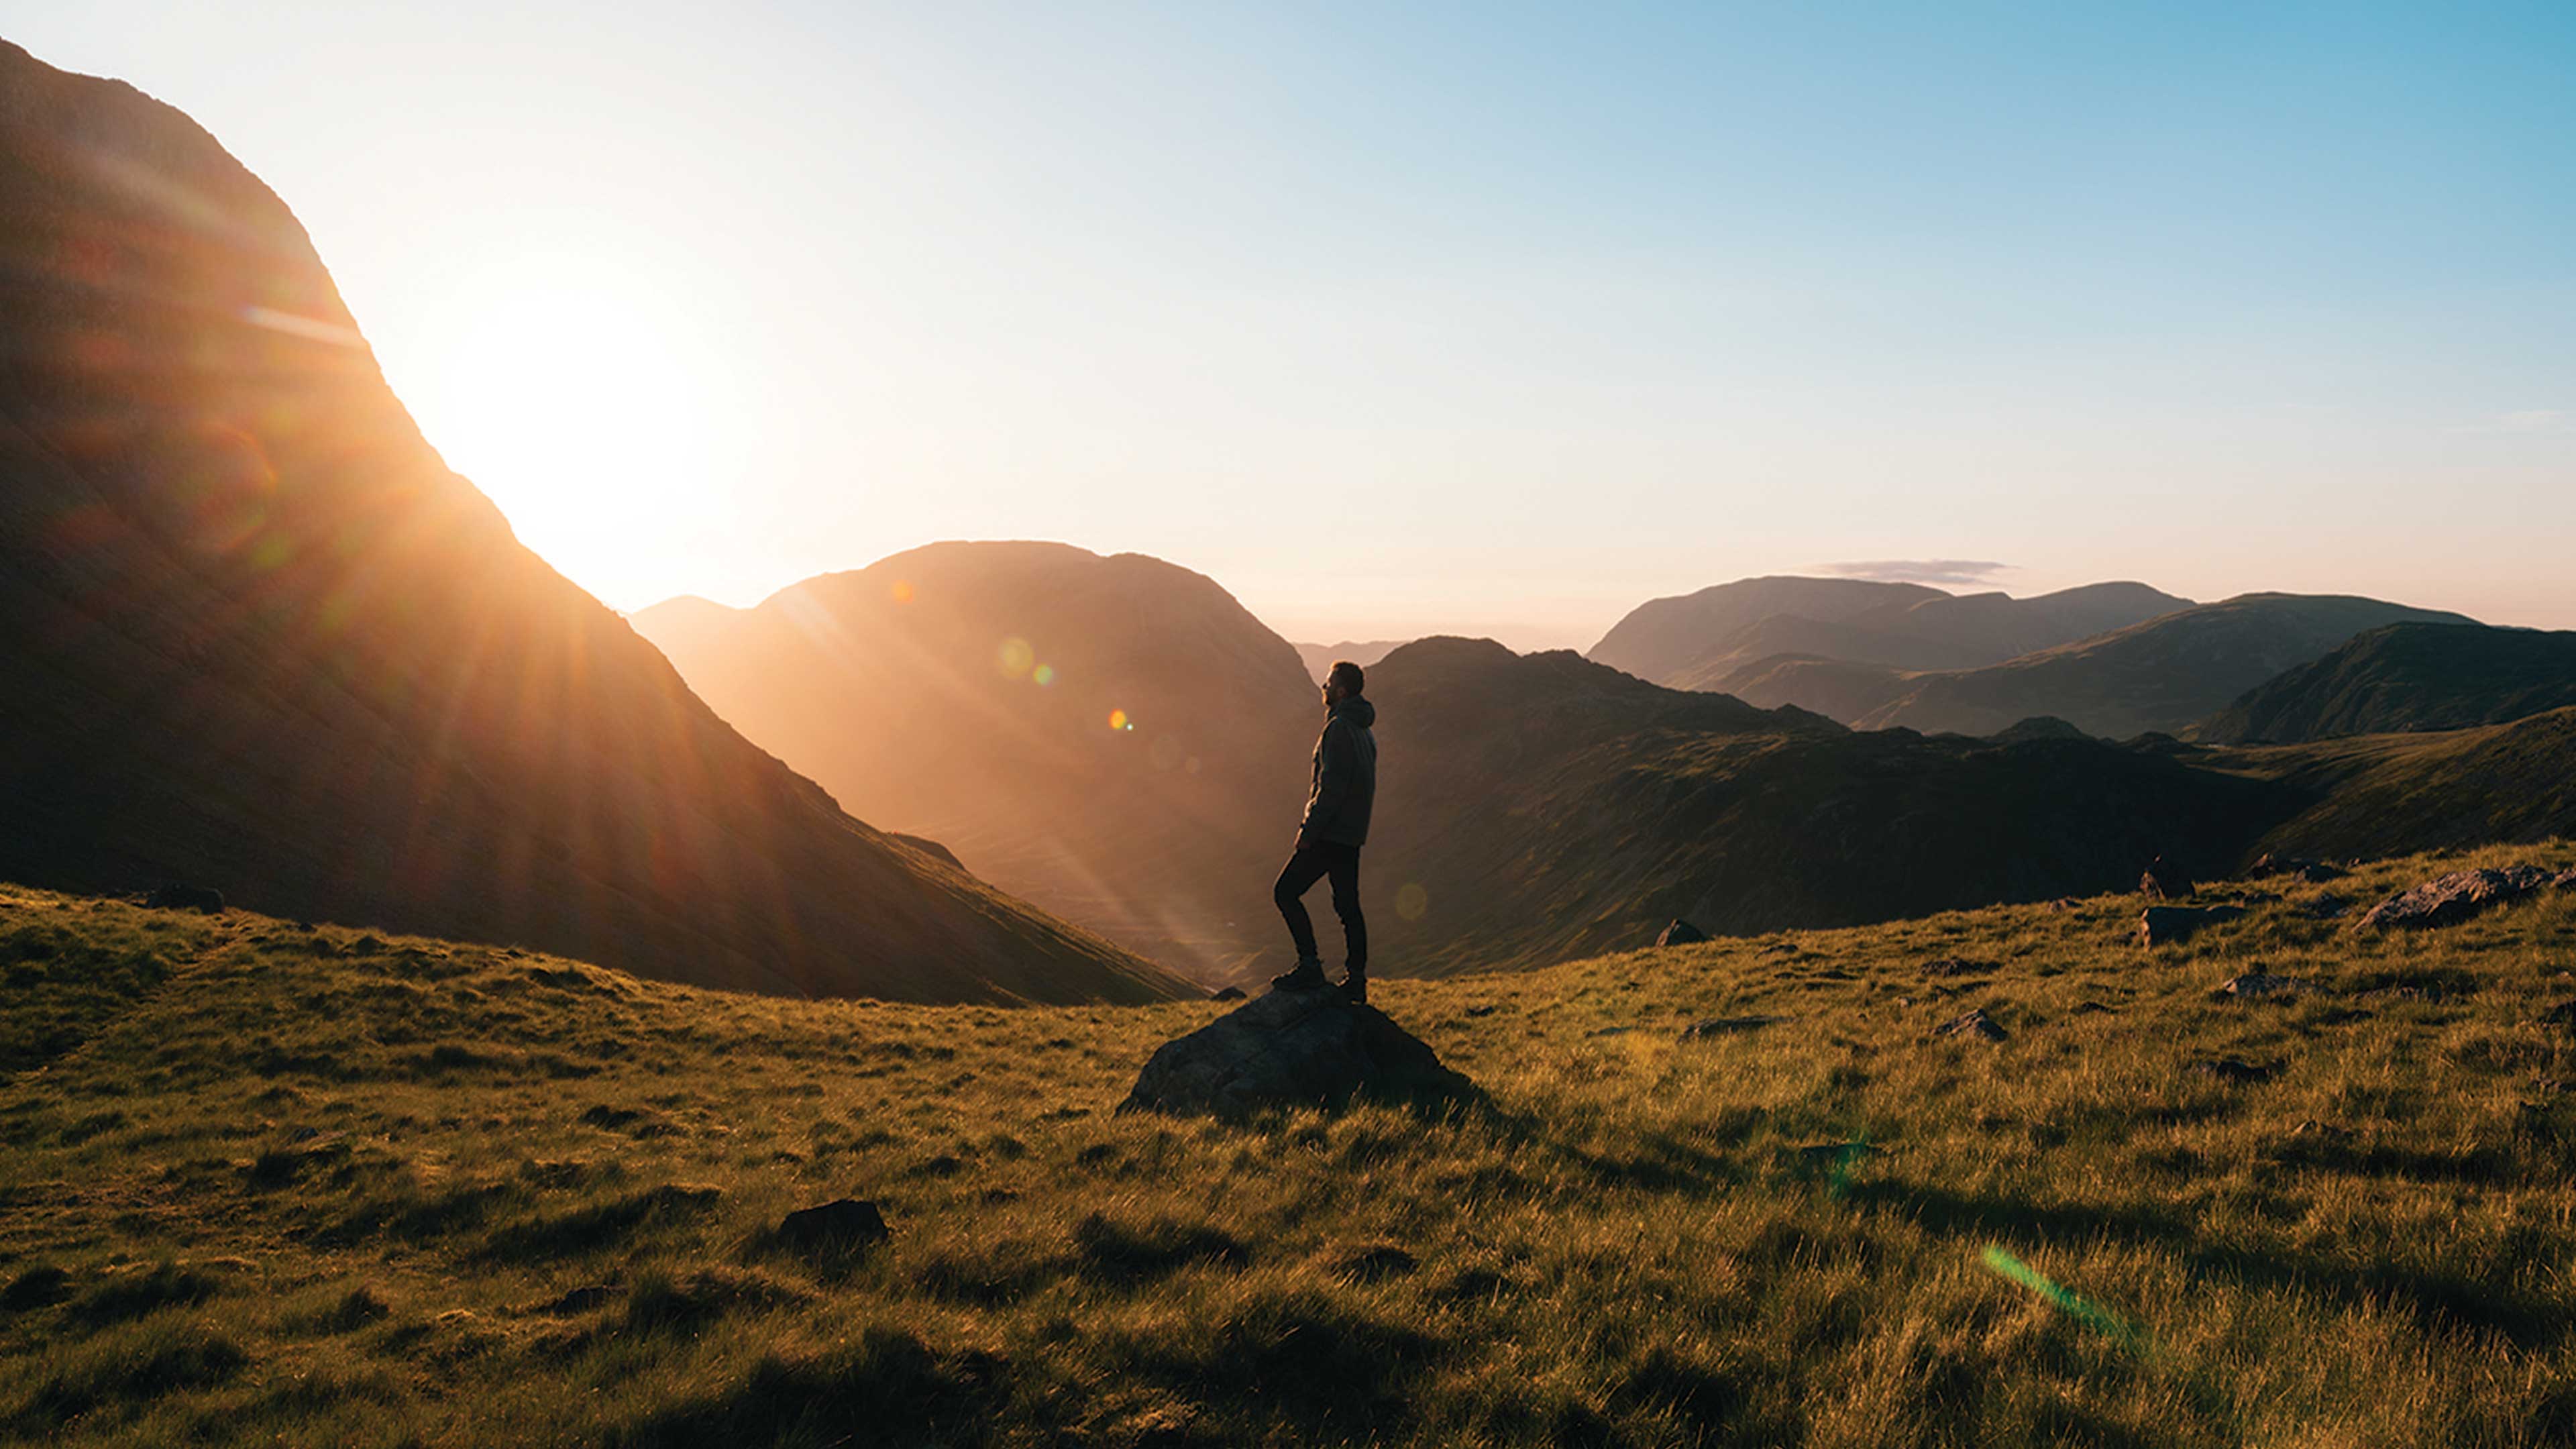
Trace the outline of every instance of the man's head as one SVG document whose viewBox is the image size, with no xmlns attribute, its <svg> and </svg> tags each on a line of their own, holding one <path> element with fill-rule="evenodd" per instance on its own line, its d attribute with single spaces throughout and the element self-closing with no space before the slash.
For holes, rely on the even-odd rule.
<svg viewBox="0 0 2576 1449">
<path fill-rule="evenodd" d="M 1335 662 L 1330 668 L 1323 686 L 1323 699 L 1327 706 L 1362 694 L 1365 681 L 1364 670 L 1355 663 L 1345 660 Z"/>
</svg>

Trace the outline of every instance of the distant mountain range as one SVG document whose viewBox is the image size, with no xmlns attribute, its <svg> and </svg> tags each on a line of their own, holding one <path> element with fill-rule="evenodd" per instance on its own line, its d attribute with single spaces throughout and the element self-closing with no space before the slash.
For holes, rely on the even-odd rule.
<svg viewBox="0 0 2576 1449">
<path fill-rule="evenodd" d="M 1368 860 L 1373 928 L 1389 970 L 1430 974 L 1543 961 L 1642 944 L 1671 916 L 1726 933 L 1873 921 L 1981 902 L 2037 900 L 2127 887 L 2158 853 L 2210 872 L 2232 867 L 2241 848 L 2301 803 L 2293 790 L 2091 740 L 2045 739 L 2010 744 L 1852 731 L 1799 709 L 1763 711 L 1723 695 L 1668 690 L 1566 652 L 1518 656 L 1492 642 L 1432 638 L 1396 650 L 1372 672 L 1384 786 Z"/>
<path fill-rule="evenodd" d="M 628 625 L 521 547 L 490 502 L 444 466 L 390 391 L 302 228 L 284 204 L 186 117 L 125 85 L 62 73 L 0 43 L 0 680 L 0 876 L 85 889 L 133 889 L 181 879 L 271 913 L 523 944 L 674 979 L 761 991 L 939 1000 L 1152 1000 L 1180 989 L 1168 974 L 845 815 L 824 792 L 737 736 Z"/>
<path fill-rule="evenodd" d="M 2511 721 L 2576 704 L 2576 632 L 2545 632 L 2461 624 L 2401 623 L 2363 632 L 2321 658 L 2292 668 L 2254 688 L 2192 730 L 2193 738 L 2219 743 L 2259 741 L 2288 743 L 2343 736 L 2459 729 Z"/>
<path fill-rule="evenodd" d="M 1286 946 L 1267 894 L 1298 817 L 1322 705 L 1300 657 L 1209 578 L 1144 555 L 1101 556 L 1060 543 L 942 543 L 797 584 L 746 611 L 685 598 L 639 612 L 632 622 L 731 723 L 827 788 L 852 812 L 942 841 L 976 874 L 1166 962 L 1211 976 L 1236 975 Z"/>
<path fill-rule="evenodd" d="M 1765 577 L 1716 586 L 1688 596 L 1652 601 L 1631 612 L 1588 653 L 1593 660 L 1677 689 L 1720 689 L 1737 671 L 1778 656 L 1791 655 L 1912 670 L 1976 668 L 2110 631 L 2191 606 L 2190 602 L 2133 582 L 2103 583 L 2020 600 L 1997 591 L 1957 597 L 1923 585 L 1826 578 Z"/>
<path fill-rule="evenodd" d="M 1320 685 L 1333 663 L 1346 659 L 1365 668 L 1372 665 L 1406 641 L 1396 640 L 1349 641 L 1328 645 L 1299 643 L 1294 646 L 1312 678 Z"/>
<path fill-rule="evenodd" d="M 2259 683 L 2326 653 L 2362 631 L 2401 621 L 2472 624 L 2460 615 L 2347 596 L 2251 594 L 2224 601 L 2175 609 L 2128 626 L 1981 667 L 1931 670 L 1808 656 L 1775 656 L 1745 665 L 1709 685 L 1764 706 L 1799 703 L 1861 728 L 1990 734 L 2031 716 L 2055 716 L 2099 737 L 2184 730 Z"/>
</svg>

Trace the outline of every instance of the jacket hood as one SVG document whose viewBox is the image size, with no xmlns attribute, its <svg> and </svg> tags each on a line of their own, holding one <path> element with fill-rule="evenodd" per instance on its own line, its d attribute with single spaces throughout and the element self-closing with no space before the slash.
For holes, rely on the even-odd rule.
<svg viewBox="0 0 2576 1449">
<path fill-rule="evenodd" d="M 1353 696 L 1337 702 L 1331 706 L 1331 716 L 1342 718 L 1361 728 L 1372 727 L 1377 715 L 1373 704 L 1363 696 Z"/>
</svg>

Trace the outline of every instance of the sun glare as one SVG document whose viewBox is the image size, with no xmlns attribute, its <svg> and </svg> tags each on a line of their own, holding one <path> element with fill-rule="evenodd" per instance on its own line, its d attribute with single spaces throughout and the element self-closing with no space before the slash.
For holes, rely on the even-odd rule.
<svg viewBox="0 0 2576 1449">
<path fill-rule="evenodd" d="M 674 521 L 722 504 L 717 438 L 725 399 L 734 391 L 690 317 L 652 279 L 600 265 L 542 261 L 492 270 L 409 337 L 383 343 L 390 379 L 451 467 L 470 478 L 500 506 L 522 539 L 568 576 L 610 601 L 631 607 L 657 594 L 653 579 L 671 576 L 675 543 L 689 532 Z"/>
</svg>

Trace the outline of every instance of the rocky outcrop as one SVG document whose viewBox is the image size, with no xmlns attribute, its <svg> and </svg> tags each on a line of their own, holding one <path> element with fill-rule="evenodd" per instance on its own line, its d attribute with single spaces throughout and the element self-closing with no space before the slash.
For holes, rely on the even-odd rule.
<svg viewBox="0 0 2576 1449">
<path fill-rule="evenodd" d="M 1710 939 L 1706 933 L 1687 921 L 1676 918 L 1669 923 L 1658 936 L 1654 944 L 1657 948 L 1704 942 Z"/>
<path fill-rule="evenodd" d="M 2240 906 L 2220 905 L 2211 907 L 2149 906 L 2141 913 L 2137 933 L 2137 943 L 2143 947 L 2175 943 L 2185 940 L 2206 926 L 2242 917 L 2247 912 Z"/>
<path fill-rule="evenodd" d="M 1372 1007 L 1347 1002 L 1337 992 L 1271 992 L 1156 1050 L 1119 1110 L 1230 1117 L 1281 1107 L 1345 1105 L 1356 1098 L 1430 1105 L 1473 1102 L 1482 1096 L 1468 1079 L 1442 1066 L 1432 1048 Z"/>
<path fill-rule="evenodd" d="M 2425 929 L 2452 924 L 2567 879 L 2542 866 L 2521 864 L 2499 868 L 2456 871 L 2427 881 L 2371 907 L 2356 924 L 2361 929 Z"/>
<path fill-rule="evenodd" d="M 2174 900 L 2189 899 L 2195 892 L 2197 886 L 2188 873 L 2158 855 L 2140 878 L 2140 891 L 2151 900 Z"/>
<path fill-rule="evenodd" d="M 2004 1041 L 2009 1034 L 1981 1008 L 1972 1010 L 1944 1024 L 1935 1031 L 1935 1035 L 1962 1038 L 1971 1038 L 1992 1042 Z"/>
</svg>

